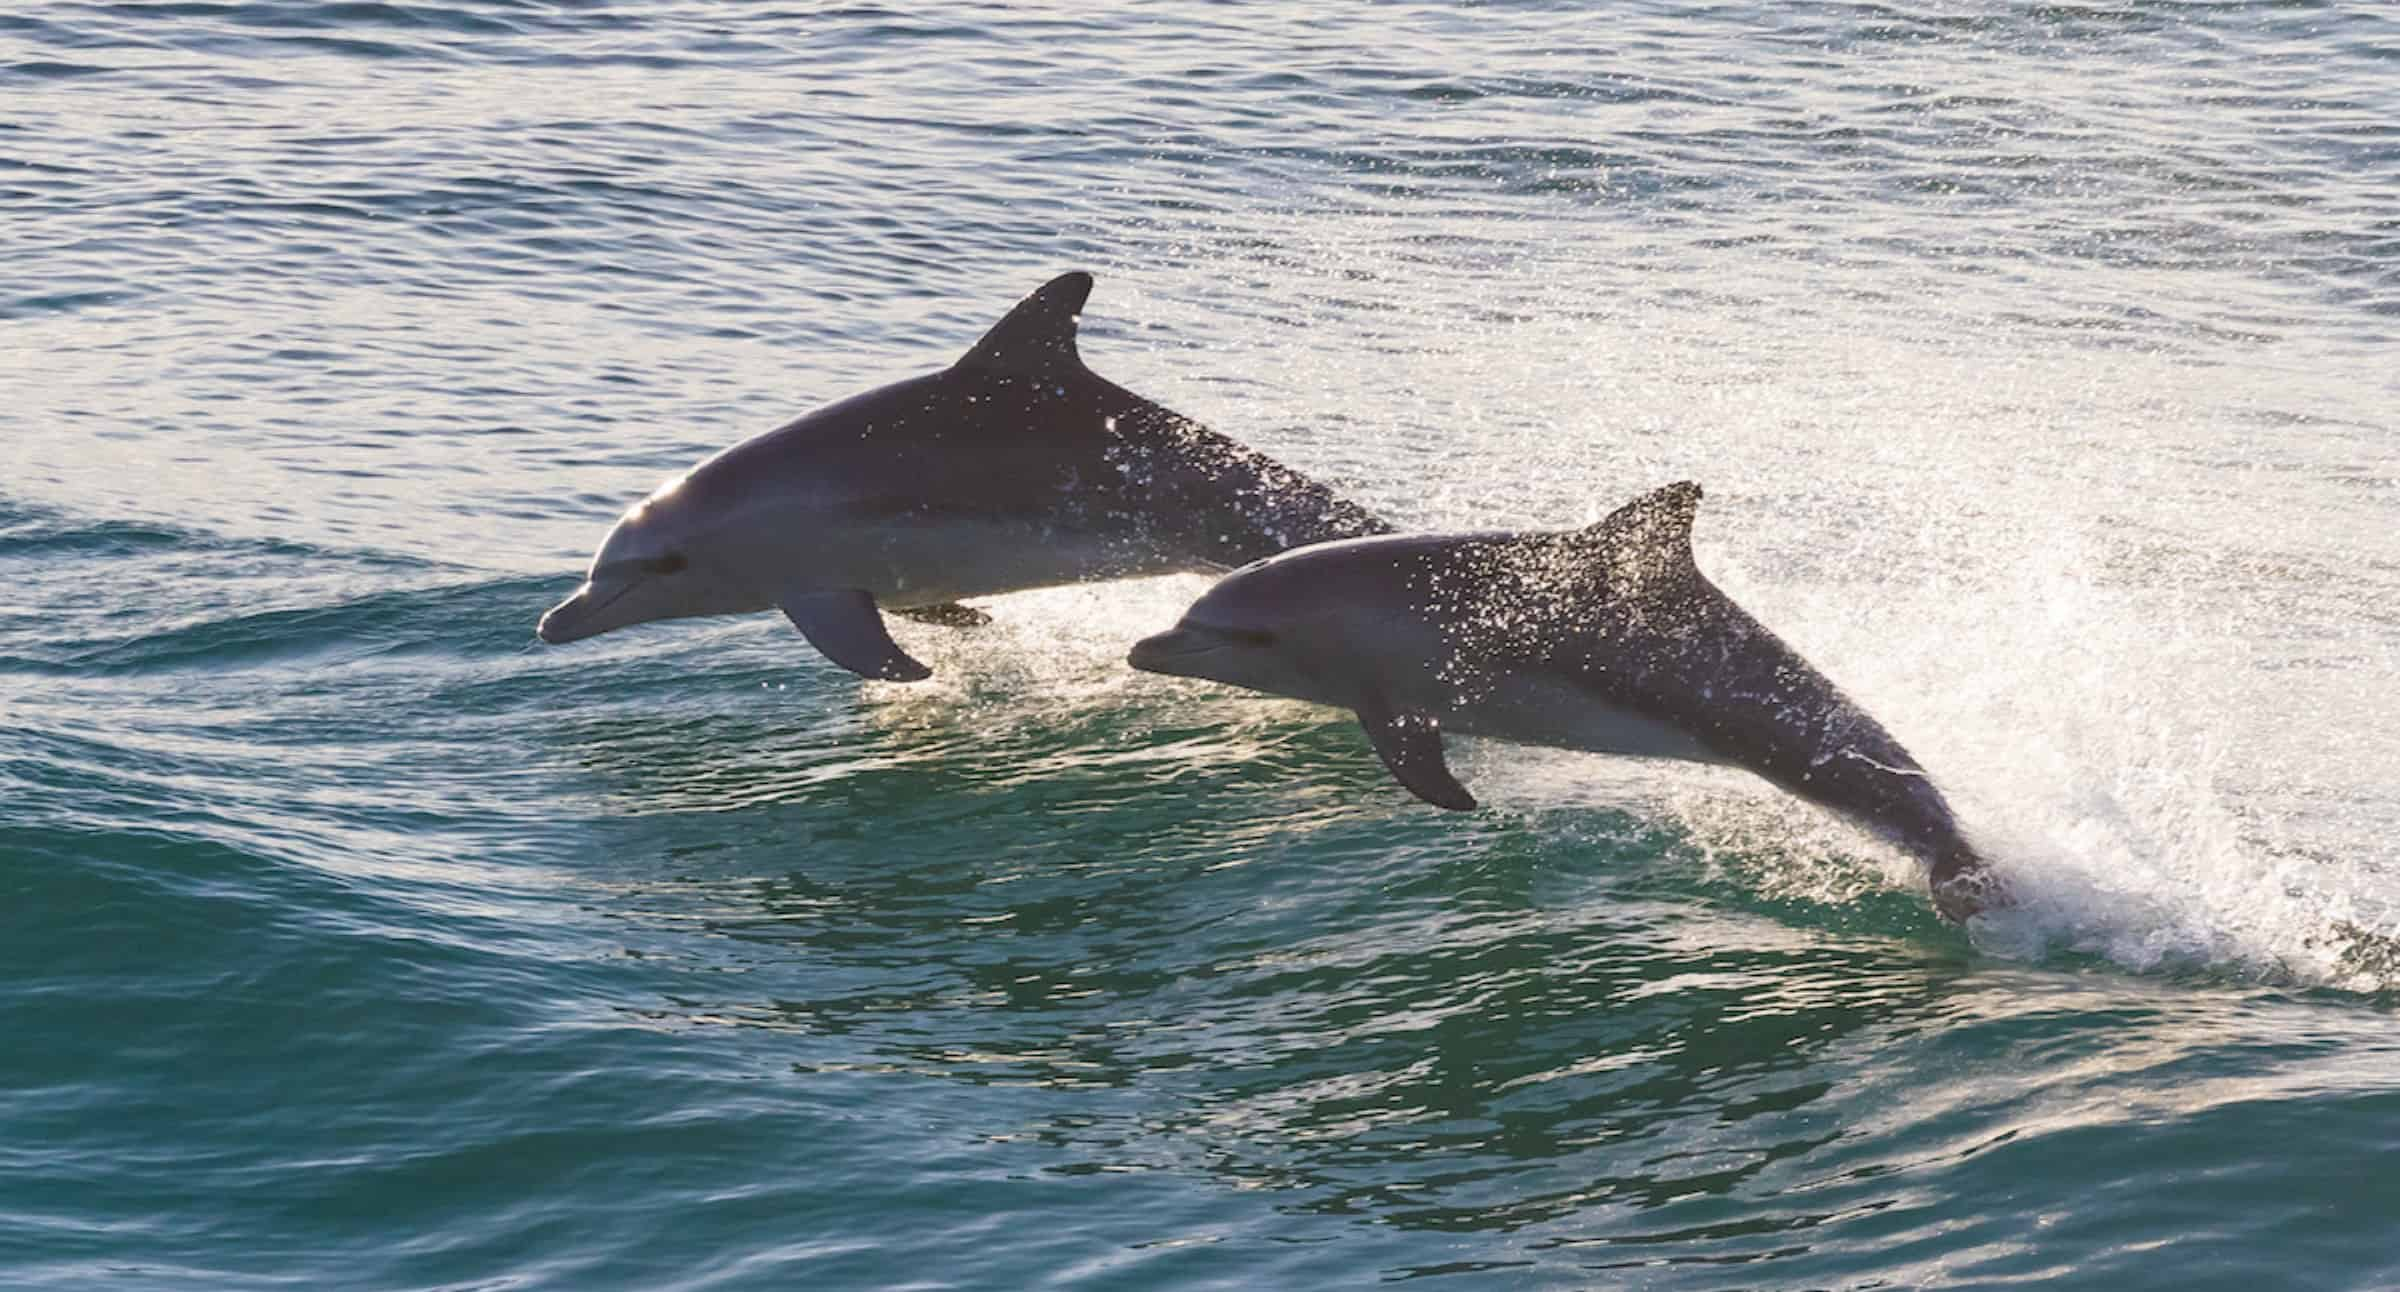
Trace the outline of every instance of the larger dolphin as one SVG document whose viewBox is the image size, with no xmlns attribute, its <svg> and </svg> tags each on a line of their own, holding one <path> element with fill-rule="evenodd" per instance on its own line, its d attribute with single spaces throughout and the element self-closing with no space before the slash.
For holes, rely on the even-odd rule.
<svg viewBox="0 0 2400 1292">
<path fill-rule="evenodd" d="M 1354 710 L 1387 769 L 1413 794 L 1444 809 L 1470 810 L 1476 802 L 1445 765 L 1442 731 L 1597 752 L 1740 765 L 1793 794 L 1847 816 L 1926 861 L 1938 911 L 1958 922 L 2001 895 L 1933 780 L 1884 728 L 1699 572 L 1690 544 L 1701 488 L 1682 482 L 1643 496 L 1584 531 L 1367 538 L 1317 545 L 1271 558 L 1227 576 L 1191 606 L 1177 627 L 1137 643 L 1129 662 L 1148 671 L 1204 678 Z"/>
<path fill-rule="evenodd" d="M 542 618 L 538 635 L 554 645 L 653 620 L 780 609 L 825 657 L 864 677 L 909 682 L 931 674 L 888 636 L 879 607 L 953 624 L 978 621 L 960 599 L 1101 578 L 1228 569 L 1300 544 L 1386 532 L 1391 527 L 1306 477 L 1092 373 L 1077 355 L 1076 326 L 1094 279 L 1073 271 L 1026 297 L 950 368 L 850 397 L 719 453 L 632 506 L 602 542 L 581 588 Z"/>
</svg>

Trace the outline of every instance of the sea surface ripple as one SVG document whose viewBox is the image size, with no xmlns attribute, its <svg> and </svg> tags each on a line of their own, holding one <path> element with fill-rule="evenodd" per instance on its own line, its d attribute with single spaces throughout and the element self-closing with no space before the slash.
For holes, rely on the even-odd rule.
<svg viewBox="0 0 2400 1292">
<path fill-rule="evenodd" d="M 0 16 L 0 1222 L 0 1283 L 12 1288 L 772 1289 L 791 1288 L 1843 1287 L 2382 1288 L 2400 1285 L 2400 850 L 2400 16 L 2369 4 L 2176 0 L 1266 6 L 782 5 L 720 0 L 31 0 Z M 934 682 L 861 686 L 768 616 L 654 626 L 553 650 L 530 636 L 621 508 L 705 454 L 847 392 L 946 364 L 1025 290 L 1078 266 L 1099 273 L 1083 341 L 1093 367 L 1416 526 L 1571 525 L 1671 479 L 1702 480 L 1701 566 L 1874 711 L 1936 772 L 2027 900 L 1963 933 L 1931 917 L 1907 861 L 1734 775 L 1471 745 L 1459 761 L 1488 810 L 1435 814 L 1394 789 L 1345 715 L 1127 671 L 1121 653 L 1202 586 L 1183 578 L 1004 597 L 979 633 L 899 625 Z"/>
</svg>

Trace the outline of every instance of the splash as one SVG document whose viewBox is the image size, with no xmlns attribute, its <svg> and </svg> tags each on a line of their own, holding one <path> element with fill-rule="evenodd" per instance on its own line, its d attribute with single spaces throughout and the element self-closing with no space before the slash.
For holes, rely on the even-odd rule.
<svg viewBox="0 0 2400 1292">
<path fill-rule="evenodd" d="M 1673 283 L 1557 246 L 1476 268 L 1471 308 L 1440 264 L 1391 258 L 1359 221 L 1335 220 L 1303 230 L 1328 314 L 1297 333 L 1230 335 L 1212 367 L 1279 364 L 1285 383 L 1205 398 L 1158 374 L 1164 396 L 1232 428 L 1271 420 L 1293 429 L 1260 445 L 1420 529 L 1577 525 L 1656 484 L 1688 476 L 1710 491 L 1694 540 L 1701 569 L 1873 712 L 1931 769 L 2019 893 L 2019 909 L 1977 921 L 1976 946 L 1999 956 L 2096 955 L 2123 966 L 2375 991 L 2400 986 L 2400 814 L 2384 781 L 2400 749 L 2400 557 L 2381 474 L 2360 465 L 2375 383 L 2294 381 L 2293 363 L 2340 372 L 2346 352 L 2260 354 L 2219 336 L 2171 327 L 2094 336 L 2025 321 L 2041 316 L 2001 285 L 1983 302 L 1894 292 L 1891 278 L 1734 253 L 1675 260 Z M 1525 778 L 1512 804 L 1591 803 L 1590 783 L 1670 815 L 1707 847 L 1782 857 L 1781 883 L 1836 903 L 1854 899 L 1864 876 L 1921 887 L 1912 867 L 1844 830 L 1690 768 L 1599 773 L 1596 759 L 1483 755 L 1484 780 Z M 1411 352 L 1409 363 L 1362 364 L 1345 349 L 1368 344 Z M 1336 296 L 1375 296 L 1371 326 Z M 1388 424 L 1354 429 L 1369 408 Z"/>
</svg>

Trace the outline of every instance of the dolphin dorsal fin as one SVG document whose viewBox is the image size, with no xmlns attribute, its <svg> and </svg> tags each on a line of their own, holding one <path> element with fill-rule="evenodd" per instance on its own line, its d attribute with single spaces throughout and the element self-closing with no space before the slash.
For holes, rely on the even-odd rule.
<svg viewBox="0 0 2400 1292">
<path fill-rule="evenodd" d="M 1081 368 L 1075 341 L 1080 312 L 1093 286 L 1093 276 L 1086 272 L 1074 271 L 1059 276 L 1027 296 L 996 324 L 959 361 L 959 366 L 976 367 L 1004 373 L 1042 375 L 1063 366 Z"/>
<path fill-rule="evenodd" d="M 1663 563 L 1662 568 L 1686 568 L 1694 563 L 1691 542 L 1692 529 L 1703 492 L 1699 483 L 1683 481 L 1654 490 L 1628 503 L 1582 532 L 1582 536 L 1622 553 L 1649 557 Z"/>
</svg>

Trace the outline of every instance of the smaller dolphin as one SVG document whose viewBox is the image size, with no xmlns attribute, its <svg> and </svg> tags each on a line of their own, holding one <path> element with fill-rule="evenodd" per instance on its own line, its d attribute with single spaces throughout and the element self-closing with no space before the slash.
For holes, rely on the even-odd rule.
<svg viewBox="0 0 2400 1292">
<path fill-rule="evenodd" d="M 1300 544 L 1388 531 L 1390 526 L 1308 478 L 1090 372 L 1076 351 L 1077 324 L 1094 279 L 1073 271 L 1028 295 L 950 368 L 855 395 L 719 453 L 635 504 L 603 539 L 581 587 L 539 621 L 540 639 L 559 645 L 650 620 L 780 610 L 826 658 L 864 677 L 911 682 L 931 673 L 890 639 L 881 608 L 955 627 L 986 621 L 961 599 L 1102 578 L 1224 570 Z"/>
<path fill-rule="evenodd" d="M 1128 662 L 1145 671 L 1202 678 L 1354 710 L 1388 771 L 1418 798 L 1453 811 L 1476 806 L 1445 763 L 1442 731 L 1610 754 L 1685 759 L 1744 767 L 1790 793 L 1852 819 L 1929 863 L 1933 901 L 1946 920 L 1962 921 L 2002 895 L 1936 786 L 1902 746 L 1828 680 L 1708 581 L 1695 565 L 1690 536 L 1702 489 L 1687 481 L 1647 494 L 1583 531 L 1360 538 L 1305 547 L 1252 564 L 1224 578 L 1189 608 L 1176 628 L 1135 644 Z"/>
</svg>

